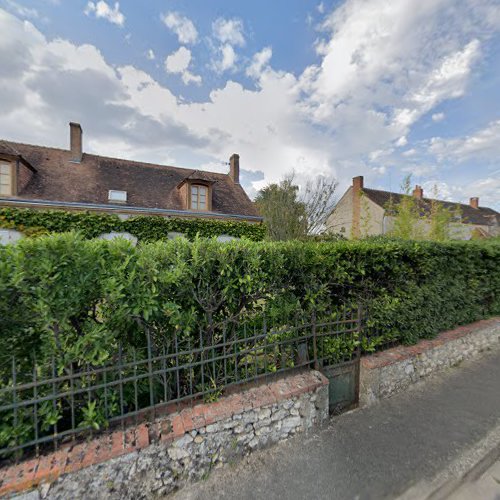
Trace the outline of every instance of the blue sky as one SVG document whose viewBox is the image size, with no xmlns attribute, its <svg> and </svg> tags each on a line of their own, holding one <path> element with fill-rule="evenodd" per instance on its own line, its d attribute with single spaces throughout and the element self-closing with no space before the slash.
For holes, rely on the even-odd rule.
<svg viewBox="0 0 500 500">
<path fill-rule="evenodd" d="M 232 152 L 240 152 L 243 182 L 250 194 L 294 169 L 299 180 L 313 175 L 330 175 L 338 178 L 340 195 L 353 176 L 364 175 L 367 186 L 396 190 L 407 173 L 429 193 L 435 185 L 443 198 L 460 201 L 479 195 L 481 203 L 500 209 L 500 9 L 499 0 L 355 0 L 334 1 L 280 0 L 266 1 L 180 0 L 114 1 L 60 0 L 0 0 L 0 110 L 0 138 L 67 148 L 69 121 L 79 121 L 84 128 L 84 144 L 86 152 L 221 171 L 227 169 L 225 163 Z"/>
</svg>

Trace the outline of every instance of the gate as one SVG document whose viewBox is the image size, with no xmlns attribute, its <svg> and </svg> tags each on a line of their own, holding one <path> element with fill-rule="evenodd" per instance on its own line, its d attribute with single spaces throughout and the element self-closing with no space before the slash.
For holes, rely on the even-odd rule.
<svg viewBox="0 0 500 500">
<path fill-rule="evenodd" d="M 360 364 L 363 329 L 363 316 L 361 307 L 358 307 L 357 312 L 352 316 L 342 321 L 343 327 L 336 332 L 324 331 L 326 325 L 313 322 L 313 338 L 315 354 L 315 368 L 329 379 L 329 407 L 330 413 L 335 415 L 356 408 L 359 401 Z M 340 351 L 340 355 L 334 356 L 329 355 L 328 343 Z"/>
</svg>

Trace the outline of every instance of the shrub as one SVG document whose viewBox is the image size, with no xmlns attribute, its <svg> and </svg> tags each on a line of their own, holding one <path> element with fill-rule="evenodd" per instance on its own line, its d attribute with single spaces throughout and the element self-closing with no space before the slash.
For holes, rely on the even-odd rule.
<svg viewBox="0 0 500 500">
<path fill-rule="evenodd" d="M 129 232 L 142 241 L 154 241 L 168 239 L 168 232 L 178 232 L 184 234 L 188 239 L 192 240 L 197 236 L 210 238 L 216 236 L 225 235 L 257 241 L 263 240 L 266 233 L 265 225 L 261 224 L 254 224 L 242 221 L 231 221 L 208 219 L 196 219 L 168 218 L 157 216 L 140 216 L 122 220 L 117 215 L 101 214 L 86 212 L 73 212 L 57 210 L 38 210 L 11 208 L 0 208 L 0 227 L 11 229 L 16 229 L 28 235 L 37 235 L 45 233 L 61 233 L 73 231 L 77 231 L 86 238 L 94 238 L 102 234 L 114 231 L 119 232 Z"/>
<path fill-rule="evenodd" d="M 174 330 L 187 332 L 210 328 L 216 323 L 266 305 L 269 313 L 277 314 L 291 305 L 307 309 L 308 304 L 363 302 L 367 310 L 370 331 L 406 342 L 413 342 L 448 328 L 500 312 L 500 247 L 499 243 L 460 242 L 440 243 L 388 240 L 324 243 L 307 242 L 259 243 L 240 241 L 221 244 L 213 240 L 197 239 L 193 242 L 178 240 L 145 244 L 134 248 L 124 241 L 86 240 L 74 233 L 23 240 L 17 244 L 0 248 L 0 346 L 3 353 L 30 351 L 67 353 L 69 358 L 91 361 L 105 357 L 97 346 L 116 343 L 117 339 L 139 346 L 144 344 L 143 333 L 146 326 L 159 341 Z"/>
<path fill-rule="evenodd" d="M 10 381 L 11 356 L 15 355 L 20 372 L 30 378 L 36 358 L 39 378 L 55 369 L 59 373 L 81 367 L 115 363 L 119 345 L 134 357 L 144 349 L 149 335 L 154 353 L 170 349 L 175 338 L 187 351 L 203 336 L 204 345 L 219 342 L 227 333 L 237 339 L 241 335 L 240 320 L 259 328 L 263 310 L 274 326 L 269 335 L 280 336 L 299 314 L 307 323 L 313 310 L 326 317 L 347 307 L 362 303 L 367 316 L 366 337 L 362 339 L 363 349 L 371 352 L 387 342 L 411 343 L 433 336 L 442 330 L 500 313 L 500 244 L 492 242 L 461 242 L 439 243 L 373 239 L 360 241 L 259 243 L 241 240 L 222 244 L 212 239 L 178 240 L 149 243 L 134 247 L 125 241 L 87 240 L 76 234 L 62 234 L 22 240 L 17 244 L 0 248 L 0 387 Z M 99 394 L 94 394 L 93 400 L 82 400 L 77 407 L 83 422 L 101 425 L 105 420 L 99 408 Z M 11 419 L 0 416 L 0 446 L 13 435 L 25 432 L 24 426 L 13 430 Z M 333 360 L 355 348 L 355 343 L 333 341 L 326 346 Z M 217 391 L 221 384 L 215 366 L 208 382 Z M 147 384 L 139 387 L 137 398 L 148 397 Z M 50 424 L 58 417 L 47 407 L 46 421 Z M 265 358 L 270 370 L 276 369 L 277 360 Z M 255 363 L 263 361 L 254 354 Z M 135 398 L 132 392 L 124 398 Z M 52 368 L 53 357 L 58 365 Z"/>
</svg>

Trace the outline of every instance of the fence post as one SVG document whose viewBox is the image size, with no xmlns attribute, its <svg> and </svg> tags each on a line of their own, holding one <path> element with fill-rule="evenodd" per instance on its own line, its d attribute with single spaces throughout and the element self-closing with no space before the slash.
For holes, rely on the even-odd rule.
<svg viewBox="0 0 500 500">
<path fill-rule="evenodd" d="M 357 350 L 356 354 L 358 358 L 361 356 L 361 352 L 362 332 L 363 328 L 362 323 L 362 319 L 363 311 L 361 303 L 359 303 L 358 305 L 357 318 L 357 322 L 358 342 Z"/>
<path fill-rule="evenodd" d="M 313 348 L 314 368 L 315 370 L 319 370 L 319 366 L 317 348 L 316 324 L 316 311 L 317 310 L 313 309 L 312 318 L 312 326 Z"/>
<path fill-rule="evenodd" d="M 148 328 L 147 332 L 147 345 L 148 367 L 149 388 L 150 396 L 150 402 L 151 410 L 154 420 L 155 416 L 154 395 L 153 378 L 152 354 L 151 343 L 151 339 L 149 330 Z"/>
</svg>

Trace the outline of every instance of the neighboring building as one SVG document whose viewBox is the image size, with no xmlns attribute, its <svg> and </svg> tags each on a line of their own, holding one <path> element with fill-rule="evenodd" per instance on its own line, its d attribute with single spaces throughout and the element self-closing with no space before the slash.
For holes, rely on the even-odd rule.
<svg viewBox="0 0 500 500">
<path fill-rule="evenodd" d="M 76 123 L 70 123 L 70 150 L 22 144 L 0 140 L 0 206 L 49 209 L 82 210 L 117 213 L 124 217 L 136 215 L 157 215 L 169 217 L 199 217 L 259 222 L 263 221 L 239 182 L 239 157 L 236 153 L 230 157 L 230 173 L 224 174 L 110 158 L 84 153 L 82 147 L 82 127 Z"/>
<path fill-rule="evenodd" d="M 327 221 L 327 230 L 332 233 L 338 233 L 343 235 L 347 238 L 354 238 L 362 236 L 381 235 L 389 233 L 393 227 L 394 218 L 388 211 L 390 205 L 398 205 L 403 197 L 408 195 L 373 189 L 365 188 L 363 184 L 363 176 L 353 177 L 353 183 L 339 201 Z M 481 237 L 488 237 L 500 235 L 500 214 L 491 208 L 479 207 L 479 198 L 470 198 L 470 205 L 443 201 L 438 202 L 451 211 L 458 209 L 461 218 L 453 224 L 452 236 L 457 239 L 469 239 L 474 235 Z M 424 198 L 423 189 L 417 185 L 411 195 L 417 198 L 420 211 L 424 215 L 430 213 L 432 199 Z"/>
</svg>

